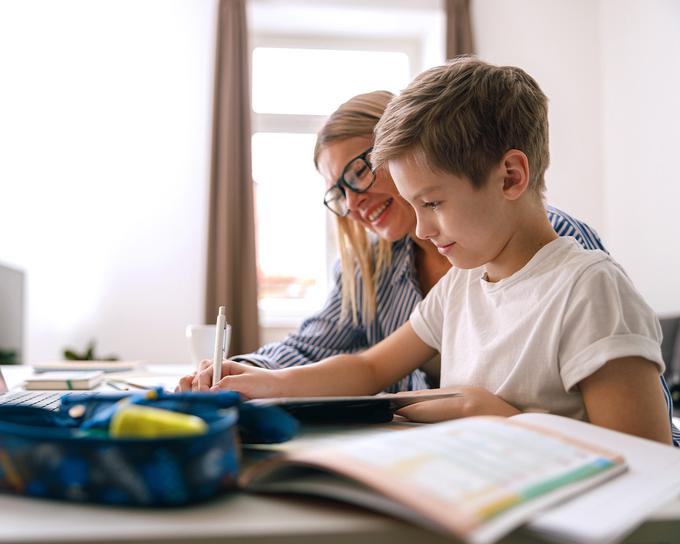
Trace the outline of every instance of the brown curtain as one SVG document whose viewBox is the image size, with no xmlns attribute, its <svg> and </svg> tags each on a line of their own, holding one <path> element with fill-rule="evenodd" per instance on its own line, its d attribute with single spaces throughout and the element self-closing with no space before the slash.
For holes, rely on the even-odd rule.
<svg viewBox="0 0 680 544">
<path fill-rule="evenodd" d="M 473 54 L 475 51 L 472 29 L 470 0 L 446 0 L 445 4 L 446 14 L 446 57 L 449 59 L 462 54 Z"/>
<path fill-rule="evenodd" d="M 245 0 L 220 0 L 218 10 L 212 144 L 208 240 L 208 253 L 205 322 L 214 323 L 219 305 L 227 306 L 227 318 L 232 327 L 230 354 L 251 352 L 259 346 L 253 183 L 251 171 L 251 141 L 249 63 Z"/>
</svg>

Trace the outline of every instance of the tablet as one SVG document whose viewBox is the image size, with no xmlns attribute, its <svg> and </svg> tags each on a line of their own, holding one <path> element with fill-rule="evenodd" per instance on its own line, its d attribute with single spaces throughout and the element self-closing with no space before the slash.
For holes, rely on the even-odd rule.
<svg viewBox="0 0 680 544">
<path fill-rule="evenodd" d="M 258 405 L 278 406 L 304 423 L 384 423 L 392 420 L 395 411 L 403 407 L 419 402 L 460 396 L 460 393 L 414 393 L 382 394 L 371 396 L 300 397 L 288 397 L 255 399 L 247 402 Z"/>
</svg>

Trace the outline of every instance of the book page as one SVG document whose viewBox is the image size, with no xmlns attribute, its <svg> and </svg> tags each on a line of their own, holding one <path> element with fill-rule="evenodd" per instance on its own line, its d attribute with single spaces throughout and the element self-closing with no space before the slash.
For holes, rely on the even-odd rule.
<svg viewBox="0 0 680 544">
<path fill-rule="evenodd" d="M 622 459 L 582 447 L 558 436 L 548 436 L 501 418 L 469 418 L 392 433 L 382 433 L 378 436 L 351 440 L 333 447 L 292 452 L 288 460 L 329 468 L 358 480 L 390 498 L 398 501 L 430 518 L 438 526 L 472 542 L 489 542 L 525 521 L 535 509 L 544 507 L 546 496 L 561 500 L 566 490 L 575 489 L 581 482 L 598 480 L 601 474 L 612 475 L 623 467 Z M 522 512 L 520 518 L 503 514 Z"/>
<path fill-rule="evenodd" d="M 511 419 L 531 422 L 546 427 L 566 431 L 592 443 L 604 444 L 620 452 L 625 456 L 629 469 L 624 475 L 586 494 L 577 497 L 538 516 L 529 523 L 529 528 L 534 532 L 566 542 L 578 542 L 584 544 L 598 544 L 619 541 L 631 532 L 662 505 L 680 495 L 680 449 L 577 421 L 545 414 L 522 414 Z"/>
</svg>

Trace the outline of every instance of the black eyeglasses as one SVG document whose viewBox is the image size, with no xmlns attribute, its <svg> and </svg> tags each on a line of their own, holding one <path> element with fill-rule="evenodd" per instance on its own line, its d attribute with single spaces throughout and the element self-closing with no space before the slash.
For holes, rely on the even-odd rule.
<svg viewBox="0 0 680 544">
<path fill-rule="evenodd" d="M 375 181 L 376 177 L 368 156 L 373 148 L 371 147 L 348 162 L 335 184 L 327 190 L 324 196 L 324 205 L 332 212 L 341 217 L 348 215 L 349 211 L 346 198 L 346 190 L 348 189 L 355 193 L 362 193 L 368 191 Z"/>
</svg>

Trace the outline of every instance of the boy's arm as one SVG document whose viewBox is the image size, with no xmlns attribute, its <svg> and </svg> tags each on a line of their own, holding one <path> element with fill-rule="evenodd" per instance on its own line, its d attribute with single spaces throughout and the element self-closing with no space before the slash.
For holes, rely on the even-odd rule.
<svg viewBox="0 0 680 544">
<path fill-rule="evenodd" d="M 334 356 L 307 367 L 297 367 L 270 371 L 228 361 L 223 364 L 223 377 L 213 388 L 235 390 L 250 398 L 294 396 L 329 396 L 374 394 L 382 390 L 417 368 L 437 352 L 417 337 L 409 321 L 381 342 L 361 353 Z M 210 386 L 212 367 L 198 373 L 191 382 L 185 381 L 180 383 L 180 389 L 207 390 Z"/>
<path fill-rule="evenodd" d="M 589 420 L 593 424 L 671 445 L 671 432 L 667 409 L 660 383 L 657 365 L 641 357 L 627 357 L 612 360 L 578 383 L 584 402 Z M 460 397 L 422 402 L 408 406 L 397 412 L 414 421 L 433 422 L 475 415 L 489 415 L 512 416 L 520 411 L 489 391 L 476 387 L 452 387 L 441 390 L 461 393 Z"/>
<path fill-rule="evenodd" d="M 426 423 L 433 423 L 466 417 L 486 415 L 508 417 L 521 413 L 521 411 L 504 400 L 500 397 L 481 387 L 471 386 L 452 386 L 434 390 L 410 392 L 414 395 L 436 392 L 449 393 L 459 393 L 456 397 L 425 401 L 411 404 L 395 412 L 415 422 Z"/>
<path fill-rule="evenodd" d="M 589 420 L 593 424 L 671 445 L 671 433 L 667 408 L 660 385 L 658 366 L 642 357 L 625 357 L 612 360 L 588 377 L 579 382 L 578 386 L 581 391 Z"/>
</svg>

